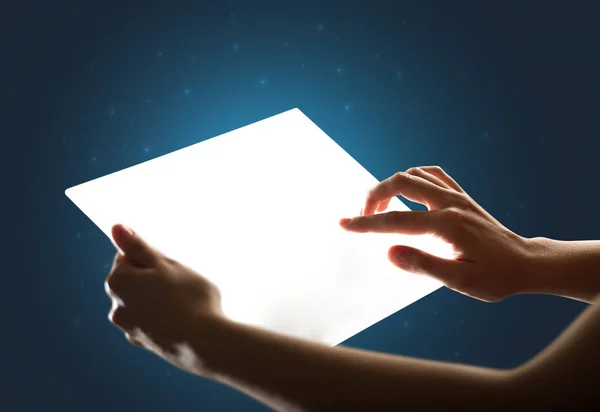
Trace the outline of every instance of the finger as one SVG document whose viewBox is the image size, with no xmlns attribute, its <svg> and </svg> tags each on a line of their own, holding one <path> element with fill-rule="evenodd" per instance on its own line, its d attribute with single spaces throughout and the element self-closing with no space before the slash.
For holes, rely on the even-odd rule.
<svg viewBox="0 0 600 412">
<path fill-rule="evenodd" d="M 151 277 L 154 273 L 153 269 L 141 269 L 130 265 L 124 268 L 123 266 L 108 275 L 104 283 L 105 292 L 112 302 L 112 311 L 114 311 L 119 307 L 125 308 L 131 306 L 133 301 L 133 307 L 137 306 L 136 301 L 136 295 L 139 295 L 141 288 L 145 286 L 148 277 Z M 144 279 L 136 279 L 133 277 L 144 277 Z"/>
<path fill-rule="evenodd" d="M 121 290 L 125 287 L 127 280 L 127 275 L 123 269 L 116 269 L 111 271 L 107 277 L 104 284 L 107 295 L 112 298 L 112 297 L 117 296 L 116 292 Z"/>
<path fill-rule="evenodd" d="M 389 205 L 390 202 L 392 198 L 389 199 L 380 203 L 379 204 L 376 209 L 376 212 L 382 212 L 386 210 Z"/>
<path fill-rule="evenodd" d="M 411 273 L 429 276 L 440 281 L 450 288 L 460 287 L 468 282 L 464 281 L 472 274 L 472 264 L 470 263 L 453 259 L 446 259 L 435 256 L 418 249 L 406 246 L 397 245 L 390 248 L 388 253 L 388 257 L 393 264 L 399 268 Z"/>
<path fill-rule="evenodd" d="M 155 266 L 158 260 L 159 253 L 138 235 L 136 234 L 130 229 L 122 225 L 115 225 L 112 229 L 112 235 L 114 240 L 118 246 L 123 252 L 127 260 L 134 265 L 142 268 L 146 268 Z"/>
<path fill-rule="evenodd" d="M 442 181 L 451 188 L 461 193 L 465 193 L 465 192 L 458 183 L 439 166 L 423 166 L 420 168 L 427 172 L 436 177 Z"/>
<path fill-rule="evenodd" d="M 109 283 L 110 275 L 104 283 L 105 293 L 106 291 L 107 296 L 111 299 L 113 306 L 112 310 L 115 310 L 117 306 L 123 306 L 124 308 L 124 304 L 121 298 L 115 294 L 115 293 L 112 289 Z M 111 281 L 110 280 L 111 284 L 113 283 L 112 279 Z"/>
<path fill-rule="evenodd" d="M 140 342 L 133 337 L 130 333 L 126 332 L 125 334 L 125 338 L 127 339 L 130 344 L 137 346 L 142 347 L 142 346 L 141 342 Z"/>
<path fill-rule="evenodd" d="M 414 176 L 417 176 L 429 181 L 434 184 L 445 189 L 452 189 L 447 184 L 436 176 L 430 173 L 426 170 L 427 166 L 421 167 L 412 167 L 406 170 L 406 173 L 410 174 Z"/>
<path fill-rule="evenodd" d="M 431 210 L 438 209 L 444 207 L 447 202 L 446 198 L 450 190 L 437 186 L 429 181 L 417 176 L 413 176 L 405 172 L 399 172 L 384 180 L 374 187 L 368 193 L 363 213 L 368 216 L 373 214 L 381 202 L 388 201 L 394 196 L 401 195 L 409 200 L 426 205 Z"/>
<path fill-rule="evenodd" d="M 132 330 L 135 326 L 134 322 L 126 308 L 119 306 L 115 306 L 109 313 L 109 321 L 123 331 L 127 331 Z"/>
<path fill-rule="evenodd" d="M 109 273 L 111 273 L 124 264 L 128 264 L 129 263 L 123 254 L 117 252 L 114 257 L 112 265 Z"/>
<path fill-rule="evenodd" d="M 445 232 L 444 224 L 439 215 L 439 211 L 395 211 L 368 216 L 360 216 L 350 219 L 340 219 L 340 225 L 348 231 L 364 233 L 368 232 L 381 233 L 394 233 L 415 235 L 420 234 L 429 234 L 433 233 L 441 235 Z"/>
<path fill-rule="evenodd" d="M 427 172 L 423 168 L 417 167 L 410 167 L 405 173 L 422 178 L 436 185 L 445 189 L 452 189 L 449 186 L 437 177 Z M 381 212 L 385 211 L 388 207 L 390 202 L 393 197 L 391 197 L 388 199 L 380 202 L 376 210 L 377 212 Z"/>
</svg>

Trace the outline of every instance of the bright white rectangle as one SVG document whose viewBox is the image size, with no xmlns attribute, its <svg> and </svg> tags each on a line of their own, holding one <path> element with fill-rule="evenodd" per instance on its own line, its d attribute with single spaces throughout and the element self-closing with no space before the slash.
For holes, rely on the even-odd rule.
<svg viewBox="0 0 600 412">
<path fill-rule="evenodd" d="M 366 192 L 379 181 L 330 138 L 298 109 L 294 109 L 157 158 L 67 189 L 65 193 L 111 240 L 111 227 L 118 222 L 128 225 L 159 250 L 202 274 L 221 289 L 225 314 L 235 321 L 334 346 L 439 288 L 442 284 L 430 278 L 408 274 L 394 267 L 387 259 L 388 248 L 395 244 L 408 244 L 442 257 L 452 257 L 451 246 L 434 237 L 381 234 L 361 234 L 345 232 L 338 224 L 339 218 L 356 216 L 363 205 Z M 408 207 L 395 197 L 388 210 L 407 211 Z"/>
</svg>

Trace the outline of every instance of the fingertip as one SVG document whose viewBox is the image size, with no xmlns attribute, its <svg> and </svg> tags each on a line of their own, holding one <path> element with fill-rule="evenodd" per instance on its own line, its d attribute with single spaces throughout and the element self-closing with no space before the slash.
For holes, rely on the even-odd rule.
<svg viewBox="0 0 600 412">
<path fill-rule="evenodd" d="M 388 253 L 388 259 L 394 264 L 403 268 L 407 265 L 408 261 L 409 250 L 405 247 L 400 245 L 396 245 L 389 248 Z"/>
<path fill-rule="evenodd" d="M 339 224 L 342 226 L 346 226 L 348 223 L 352 221 L 352 219 L 350 218 L 343 218 L 339 220 Z"/>
<path fill-rule="evenodd" d="M 113 235 L 113 236 L 117 233 L 122 230 L 122 225 L 120 224 L 115 224 L 114 226 L 113 224 L 111 231 Z"/>
<path fill-rule="evenodd" d="M 122 224 L 115 224 L 112 228 L 112 234 L 114 239 L 116 240 L 117 238 L 122 239 L 134 236 L 134 231 L 128 227 Z"/>
<path fill-rule="evenodd" d="M 120 224 L 115 224 L 112 228 L 112 234 L 114 238 L 118 238 L 116 237 L 122 238 L 126 233 L 124 225 Z"/>
</svg>

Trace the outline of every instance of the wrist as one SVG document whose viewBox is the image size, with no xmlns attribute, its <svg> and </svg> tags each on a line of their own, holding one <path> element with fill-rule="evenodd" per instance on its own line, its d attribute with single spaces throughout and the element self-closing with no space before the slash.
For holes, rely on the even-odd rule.
<svg viewBox="0 0 600 412">
<path fill-rule="evenodd" d="M 198 361 L 197 363 L 198 367 L 197 374 L 207 378 L 212 378 L 217 371 L 216 365 L 224 353 L 226 345 L 231 341 L 231 336 L 234 329 L 234 322 L 220 314 L 215 314 L 197 313 L 192 318 L 190 324 L 187 328 L 187 342 L 192 350 Z"/>
<path fill-rule="evenodd" d="M 546 258 L 550 252 L 552 240 L 547 238 L 538 237 L 532 238 L 525 238 L 526 249 L 524 270 L 521 275 L 519 284 L 517 294 L 531 294 L 544 293 L 539 291 L 549 288 L 549 283 L 543 278 L 548 276 L 546 267 L 548 264 Z"/>
<path fill-rule="evenodd" d="M 520 281 L 518 294 L 549 294 L 567 297 L 587 302 L 591 302 L 600 291 L 600 241 L 563 241 L 540 237 L 526 239 L 527 249 L 526 268 Z"/>
</svg>

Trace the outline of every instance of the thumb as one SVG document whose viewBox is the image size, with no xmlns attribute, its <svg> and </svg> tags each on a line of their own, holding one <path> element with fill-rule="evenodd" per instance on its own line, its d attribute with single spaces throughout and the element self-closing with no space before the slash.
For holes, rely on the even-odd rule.
<svg viewBox="0 0 600 412">
<path fill-rule="evenodd" d="M 138 235 L 134 231 L 127 227 L 119 224 L 112 227 L 112 235 L 115 242 L 122 251 L 128 261 L 132 264 L 139 267 L 145 268 L 153 266 L 156 262 L 157 258 L 157 252 Z"/>
<path fill-rule="evenodd" d="M 447 285 L 456 283 L 459 278 L 466 276 L 467 270 L 466 263 L 458 260 L 441 258 L 430 254 L 418 249 L 406 246 L 401 246 L 397 245 L 390 248 L 388 254 L 390 261 L 396 266 L 406 271 L 421 275 L 427 275 L 440 281 Z"/>
</svg>

